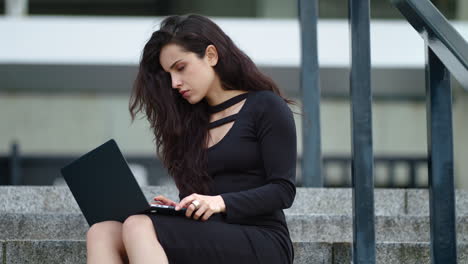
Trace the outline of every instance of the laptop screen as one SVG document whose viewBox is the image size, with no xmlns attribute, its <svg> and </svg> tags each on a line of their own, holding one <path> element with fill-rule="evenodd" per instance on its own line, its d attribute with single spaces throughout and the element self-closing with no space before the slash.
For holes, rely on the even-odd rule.
<svg viewBox="0 0 468 264">
<path fill-rule="evenodd" d="M 112 220 L 122 222 L 129 216 L 146 210 L 149 206 L 149 204 L 140 188 L 118 146 L 113 138 L 100 146 L 82 156 L 60 170 L 76 201 L 90 226 L 95 223 L 108 220 Z"/>
</svg>

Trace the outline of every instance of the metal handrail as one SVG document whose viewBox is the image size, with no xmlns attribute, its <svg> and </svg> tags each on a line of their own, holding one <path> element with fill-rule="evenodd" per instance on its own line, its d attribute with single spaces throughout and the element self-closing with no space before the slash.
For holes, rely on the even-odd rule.
<svg viewBox="0 0 468 264">
<path fill-rule="evenodd" d="M 428 147 L 429 204 L 430 208 L 431 263 L 457 263 L 457 240 L 455 202 L 455 193 L 453 159 L 452 95 L 450 81 L 451 72 L 464 88 L 468 90 L 468 44 L 429 0 L 391 0 L 425 41 L 426 61 L 426 80 Z"/>
<path fill-rule="evenodd" d="M 468 44 L 466 41 L 432 3 L 427 0 L 390 0 L 394 5 L 421 36 L 425 42 L 432 50 L 449 70 L 464 88 L 468 90 Z"/>
</svg>

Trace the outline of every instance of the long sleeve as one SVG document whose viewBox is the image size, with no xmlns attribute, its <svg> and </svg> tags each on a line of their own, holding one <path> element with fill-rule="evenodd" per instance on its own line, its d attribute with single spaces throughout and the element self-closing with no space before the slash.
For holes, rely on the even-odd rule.
<svg viewBox="0 0 468 264">
<path fill-rule="evenodd" d="M 296 194 L 295 183 L 297 148 L 296 130 L 292 112 L 285 101 L 282 98 L 271 92 L 266 92 L 265 95 L 259 103 L 259 111 L 256 120 L 256 133 L 260 150 L 262 157 L 265 174 L 265 184 L 259 187 L 243 191 L 225 193 L 221 194 L 226 206 L 226 218 L 228 222 L 234 222 L 243 218 L 259 215 L 270 214 L 277 210 L 288 208 L 292 205 Z"/>
</svg>

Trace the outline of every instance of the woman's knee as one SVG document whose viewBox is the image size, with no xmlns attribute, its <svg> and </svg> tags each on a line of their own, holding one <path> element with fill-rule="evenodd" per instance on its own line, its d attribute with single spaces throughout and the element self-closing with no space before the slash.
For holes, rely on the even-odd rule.
<svg viewBox="0 0 468 264">
<path fill-rule="evenodd" d="M 152 221 L 148 216 L 144 215 L 132 215 L 125 220 L 122 227 L 123 238 L 130 237 L 134 235 L 136 236 L 140 236 L 145 234 L 149 234 L 149 232 L 153 232 L 156 236 L 156 231 L 153 225 Z"/>
<path fill-rule="evenodd" d="M 102 222 L 96 223 L 91 226 L 87 232 L 86 237 L 88 243 L 91 242 L 95 241 L 116 240 L 121 239 L 122 229 L 122 223 L 115 221 L 106 221 Z"/>
</svg>

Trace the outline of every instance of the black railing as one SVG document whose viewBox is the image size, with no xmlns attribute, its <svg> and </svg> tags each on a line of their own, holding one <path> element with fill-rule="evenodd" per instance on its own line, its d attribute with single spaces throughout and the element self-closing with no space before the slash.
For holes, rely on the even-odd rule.
<svg viewBox="0 0 468 264">
<path fill-rule="evenodd" d="M 425 41 L 426 57 L 426 76 L 428 147 L 428 160 L 430 213 L 431 257 L 433 263 L 457 263 L 457 257 L 455 197 L 454 191 L 452 111 L 452 97 L 450 81 L 450 73 L 454 76 L 464 88 L 468 88 L 468 44 L 431 2 L 427 0 L 390 0 L 394 4 Z"/>
<path fill-rule="evenodd" d="M 399 10 L 425 41 L 425 45 L 429 47 L 448 69 L 462 85 L 466 89 L 468 89 L 468 76 L 467 72 L 468 66 L 468 50 L 466 41 L 454 28 L 447 20 L 429 0 L 390 0 Z"/>
<path fill-rule="evenodd" d="M 317 34 L 318 4 L 316 0 L 299 0 L 298 3 L 301 32 L 301 63 L 300 86 L 303 100 L 302 137 L 303 151 L 302 155 L 305 162 L 301 162 L 301 168 L 302 174 L 307 176 L 302 179 L 304 187 L 323 187 L 324 181 L 322 176 L 321 159 L 321 142 L 320 119 L 320 97 Z"/>
<path fill-rule="evenodd" d="M 372 106 L 370 52 L 370 7 L 369 0 L 349 0 L 349 23 L 351 38 L 351 69 L 350 78 L 352 149 L 351 174 L 353 205 L 353 263 L 375 263 L 374 196 L 374 184 L 373 171 L 374 163 L 372 139 Z M 303 180 L 306 187 L 323 187 L 323 175 L 321 171 L 320 123 L 319 116 L 320 92 L 318 81 L 317 30 L 318 4 L 317 0 L 299 0 L 299 13 L 301 28 L 302 58 L 301 65 L 301 87 L 303 103 L 303 149 L 304 161 L 302 167 Z"/>
<path fill-rule="evenodd" d="M 373 175 L 374 163 L 372 139 L 372 108 L 370 46 L 370 7 L 369 0 L 349 0 L 348 8 L 351 45 L 350 44 L 351 56 L 350 91 L 351 101 L 352 159 L 351 163 L 353 208 L 353 263 L 375 263 L 374 197 L 374 180 Z M 318 84 L 317 39 L 317 0 L 299 0 L 299 10 L 301 26 L 302 62 L 301 88 L 303 101 L 303 130 L 304 150 L 303 175 L 305 186 L 316 187 L 323 186 L 323 176 L 320 169 L 321 160 L 320 145 L 320 130 L 319 109 L 320 96 Z"/>
<path fill-rule="evenodd" d="M 428 165 L 430 204 L 431 240 L 431 257 L 433 263 L 457 263 L 456 243 L 453 156 L 452 105 L 451 97 L 450 72 L 466 89 L 468 85 L 468 44 L 429 0 L 390 0 L 420 34 L 425 41 L 426 57 L 426 74 Z M 375 263 L 375 235 L 374 224 L 373 177 L 374 163 L 372 144 L 372 111 L 371 104 L 372 96 L 370 84 L 370 13 L 369 0 L 349 0 L 349 21 L 351 38 L 351 64 L 350 85 L 352 133 L 352 160 L 351 171 L 353 195 L 353 263 Z M 315 126 L 320 129 L 318 116 L 319 98 L 316 30 L 317 14 L 317 0 L 299 0 L 302 46 L 302 65 L 301 87 L 304 109 L 304 152 L 303 177 L 306 186 L 320 186 L 322 174 L 311 174 L 320 171 L 320 133 L 315 133 L 311 126 Z"/>
</svg>

